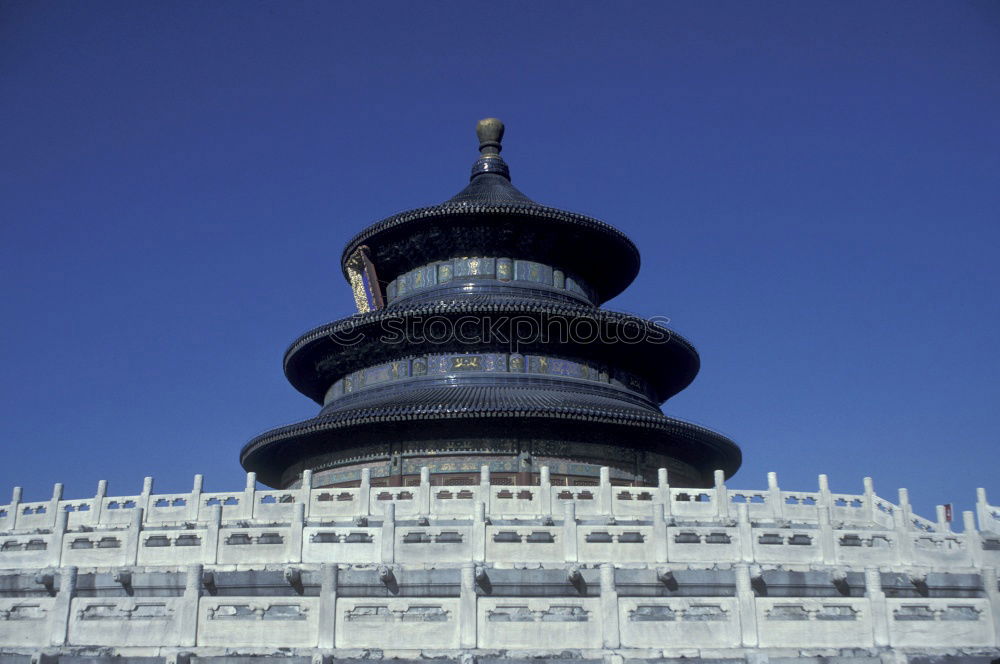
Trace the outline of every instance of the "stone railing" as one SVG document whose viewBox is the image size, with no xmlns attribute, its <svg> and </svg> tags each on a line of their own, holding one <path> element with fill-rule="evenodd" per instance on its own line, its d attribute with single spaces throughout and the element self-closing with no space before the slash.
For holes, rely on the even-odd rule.
<svg viewBox="0 0 1000 664">
<path fill-rule="evenodd" d="M 671 488 L 663 470 L 657 487 L 627 487 L 611 485 L 606 468 L 597 486 L 554 486 L 549 483 L 547 469 L 543 467 L 539 486 L 491 486 L 488 469 L 483 469 L 479 486 L 432 486 L 425 468 L 418 487 L 372 487 L 366 472 L 359 488 L 310 488 L 311 472 L 305 471 L 301 488 L 282 490 L 257 489 L 254 473 L 248 474 L 245 489 L 233 492 L 202 492 L 202 475 L 196 475 L 193 488 L 189 493 L 153 494 L 153 478 L 146 477 L 139 495 L 107 496 L 107 483 L 101 480 L 94 498 L 64 500 L 61 483 L 56 485 L 49 501 L 22 502 L 20 486 L 15 488 L 10 504 L 0 506 L 0 532 L 56 528 L 63 517 L 67 528 L 129 525 L 140 511 L 142 524 L 208 523 L 219 510 L 223 520 L 289 521 L 299 509 L 307 519 L 348 519 L 382 515 L 387 504 L 395 505 L 396 517 L 472 518 L 481 502 L 490 517 L 543 517 L 563 514 L 567 504 L 574 505 L 578 517 L 651 518 L 651 505 L 662 505 L 666 519 L 721 520 L 735 518 L 742 505 L 753 522 L 785 522 L 814 525 L 827 521 L 839 524 L 933 533 L 950 531 L 941 507 L 935 521 L 916 516 L 910 509 L 907 490 L 901 489 L 896 504 L 875 495 L 870 478 L 865 478 L 863 494 L 831 494 L 825 474 L 819 476 L 818 492 L 780 490 L 774 473 L 769 473 L 767 490 L 741 490 L 728 488 L 717 471 L 715 487 L 701 489 Z M 977 512 L 980 530 L 1000 533 L 1000 508 L 987 504 L 984 490 L 978 490 Z"/>
<path fill-rule="evenodd" d="M 764 492 L 729 489 L 718 472 L 712 489 L 670 488 L 664 471 L 656 488 L 611 486 L 605 469 L 598 485 L 587 487 L 551 486 L 544 468 L 539 486 L 492 486 L 485 468 L 479 486 L 433 487 L 426 471 L 417 487 L 373 488 L 366 473 L 359 488 L 311 488 L 308 471 L 299 489 L 259 491 L 251 473 L 242 492 L 204 493 L 199 475 L 190 494 L 153 494 L 151 477 L 136 496 L 108 497 L 102 482 L 95 498 L 64 501 L 59 484 L 48 502 L 21 502 L 18 489 L 9 505 L 0 507 L 0 569 L 78 566 L 264 565 L 282 563 L 390 563 L 535 562 L 702 563 L 734 561 L 776 564 L 976 566 L 1000 564 L 1000 514 L 979 491 L 979 531 L 972 512 L 964 512 L 962 533 L 953 533 L 942 508 L 933 522 L 912 514 L 906 490 L 900 490 L 897 504 L 877 497 L 868 478 L 862 494 L 833 494 L 821 475 L 817 492 L 782 492 L 773 473 Z"/>
<path fill-rule="evenodd" d="M 310 572 L 286 567 L 287 593 L 271 585 L 265 594 L 218 593 L 212 574 L 196 564 L 185 569 L 170 593 L 100 596 L 78 592 L 82 576 L 73 566 L 59 571 L 58 588 L 51 596 L 0 597 L 0 649 L 101 647 L 127 653 L 129 648 L 205 648 L 237 649 L 243 655 L 273 653 L 290 648 L 325 659 L 350 657 L 351 650 L 376 648 L 387 659 L 477 652 L 518 651 L 530 656 L 571 651 L 580 659 L 599 659 L 603 654 L 654 651 L 664 655 L 683 654 L 682 648 L 709 648 L 716 658 L 767 649 L 816 649 L 911 648 L 965 648 L 996 656 L 998 594 L 994 572 L 985 593 L 969 596 L 897 598 L 886 595 L 877 568 L 867 568 L 857 593 L 820 596 L 765 596 L 755 589 L 761 578 L 753 566 L 735 564 L 727 572 L 733 583 L 722 592 L 702 596 L 636 593 L 611 564 L 581 570 L 571 566 L 560 573 L 576 591 L 518 597 L 491 585 L 490 578 L 502 576 L 501 571 L 465 563 L 453 572 L 437 570 L 443 591 L 416 596 L 396 592 L 358 594 L 358 576 L 327 563 Z M 386 567 L 368 571 L 371 580 L 382 578 L 387 587 L 408 582 L 406 569 Z M 660 569 L 655 574 L 669 589 L 672 572 Z"/>
<path fill-rule="evenodd" d="M 975 648 L 1000 656 L 1000 512 L 979 491 L 976 512 L 963 512 L 961 532 L 953 532 L 941 508 L 934 522 L 912 514 L 905 489 L 894 503 L 878 497 L 867 479 L 862 494 L 832 494 L 823 475 L 815 492 L 782 491 L 771 473 L 766 491 L 727 488 L 720 473 L 711 489 L 671 488 L 664 471 L 656 487 L 613 487 L 606 470 L 595 487 L 550 486 L 547 471 L 535 486 L 493 486 L 485 469 L 478 486 L 432 487 L 427 471 L 417 487 L 373 488 L 366 473 L 359 489 L 312 488 L 308 472 L 296 490 L 258 490 L 251 474 L 243 492 L 205 493 L 199 477 L 188 494 L 153 494 L 151 478 L 135 496 L 108 497 L 104 482 L 93 499 L 64 500 L 58 485 L 50 501 L 22 503 L 19 490 L 0 513 L 0 654 L 57 647 L 59 653 L 100 646 L 125 656 L 151 646 L 195 654 L 226 652 L 273 654 L 279 649 L 296 649 L 316 661 L 373 648 L 403 658 L 511 650 L 541 655 L 571 651 L 586 659 L 652 650 L 677 657 L 694 648 L 712 649 L 719 657 L 768 649 Z"/>
</svg>

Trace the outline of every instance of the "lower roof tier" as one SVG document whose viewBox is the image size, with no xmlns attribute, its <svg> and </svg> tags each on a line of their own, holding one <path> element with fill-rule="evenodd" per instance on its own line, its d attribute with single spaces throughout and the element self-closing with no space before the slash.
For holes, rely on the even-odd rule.
<svg viewBox="0 0 1000 664">
<path fill-rule="evenodd" d="M 432 457 L 445 464 L 442 471 L 467 472 L 468 457 L 473 454 L 556 457 L 584 465 L 623 465 L 638 478 L 655 482 L 656 471 L 667 459 L 675 469 L 675 485 L 703 486 L 709 483 L 712 471 L 720 468 L 729 476 L 737 470 L 741 462 L 740 448 L 726 437 L 699 426 L 664 416 L 647 402 L 628 400 L 610 390 L 556 390 L 554 385 L 468 385 L 419 387 L 363 394 L 363 399 L 338 400 L 315 418 L 267 432 L 251 440 L 241 452 L 241 464 L 269 486 L 285 487 L 294 483 L 303 470 L 338 475 L 333 484 L 352 480 L 339 470 L 361 474 L 359 469 L 394 456 Z"/>
</svg>

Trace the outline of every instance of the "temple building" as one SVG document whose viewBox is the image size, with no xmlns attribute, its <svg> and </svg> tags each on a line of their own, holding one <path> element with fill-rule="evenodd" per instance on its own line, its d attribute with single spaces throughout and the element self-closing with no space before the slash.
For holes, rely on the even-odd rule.
<svg viewBox="0 0 1000 664">
<path fill-rule="evenodd" d="M 149 477 L 135 495 L 111 496 L 102 480 L 92 498 L 67 499 L 57 484 L 49 501 L 24 502 L 19 487 L 0 509 L 0 664 L 251 664 L 269 658 L 293 664 L 435 661 L 444 664 L 635 664 L 734 663 L 983 664 L 1000 659 L 1000 506 L 991 506 L 983 489 L 955 531 L 943 506 L 932 520 L 913 514 L 905 488 L 892 501 L 879 496 L 867 477 L 853 494 L 832 493 L 823 474 L 812 490 L 785 491 L 772 472 L 761 489 L 737 489 L 727 483 L 742 463 L 740 448 L 725 436 L 664 414 L 659 408 L 696 378 L 700 358 L 690 343 L 657 322 L 600 308 L 636 279 L 639 251 L 621 232 L 600 220 L 538 204 L 515 188 L 501 152 L 504 125 L 491 118 L 478 124 L 479 153 L 468 186 L 443 203 L 389 216 L 351 238 L 340 261 L 359 313 L 304 333 L 284 354 L 284 372 L 292 386 L 321 407 L 316 417 L 264 433 L 245 444 L 239 458 L 248 475 L 244 489 L 207 493 L 198 474 L 189 493 L 157 494 Z"/>
<path fill-rule="evenodd" d="M 293 387 L 323 406 L 318 417 L 261 435 L 244 447 L 241 463 L 263 483 L 278 488 L 295 487 L 304 470 L 310 470 L 316 486 L 359 486 L 362 468 L 370 468 L 373 487 L 419 484 L 421 467 L 430 469 L 432 485 L 476 484 L 482 465 L 490 468 L 492 484 L 539 484 L 541 467 L 548 467 L 553 485 L 596 485 L 601 467 L 608 467 L 615 485 L 651 486 L 663 467 L 678 486 L 709 486 L 716 468 L 731 475 L 740 465 L 740 450 L 727 437 L 663 415 L 657 406 L 689 385 L 699 370 L 699 355 L 682 336 L 648 321 L 598 308 L 625 289 L 639 273 L 639 251 L 621 232 L 598 220 L 535 203 L 512 185 L 509 170 L 500 154 L 503 125 L 495 118 L 479 122 L 480 158 L 473 164 L 470 184 L 443 204 L 400 213 L 368 226 L 349 242 L 341 257 L 344 272 L 355 291 L 360 314 L 307 332 L 285 353 L 284 370 Z"/>
</svg>

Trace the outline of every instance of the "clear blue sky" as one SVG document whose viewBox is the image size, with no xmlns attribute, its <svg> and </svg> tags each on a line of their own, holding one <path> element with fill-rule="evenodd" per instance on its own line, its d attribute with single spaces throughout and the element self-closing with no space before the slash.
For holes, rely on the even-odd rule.
<svg viewBox="0 0 1000 664">
<path fill-rule="evenodd" d="M 608 306 L 642 315 L 665 315 L 702 353 L 703 371 L 690 388 L 667 404 L 666 412 L 717 429 L 741 443 L 746 462 L 730 485 L 759 488 L 773 469 L 785 488 L 807 490 L 826 472 L 835 491 L 858 491 L 866 474 L 889 499 L 905 485 L 923 516 L 945 501 L 967 510 L 981 485 L 998 501 L 1000 168 L 1000 2 L 407 2 L 3 2 L 0 6 L 0 335 L 0 492 L 22 483 L 28 499 L 43 499 L 60 480 L 72 497 L 90 495 L 102 477 L 116 494 L 137 492 L 144 474 L 155 474 L 159 491 L 184 491 L 199 471 L 212 491 L 243 486 L 237 451 L 256 432 L 314 415 L 318 409 L 284 382 L 280 360 L 287 343 L 309 327 L 352 314 L 352 298 L 338 270 L 339 253 L 350 235 L 384 215 L 444 200 L 464 186 L 475 153 L 474 122 L 490 114 L 506 121 L 505 155 L 517 186 L 534 200 L 603 218 L 628 233 L 643 251 L 643 268 L 634 286 Z"/>
</svg>

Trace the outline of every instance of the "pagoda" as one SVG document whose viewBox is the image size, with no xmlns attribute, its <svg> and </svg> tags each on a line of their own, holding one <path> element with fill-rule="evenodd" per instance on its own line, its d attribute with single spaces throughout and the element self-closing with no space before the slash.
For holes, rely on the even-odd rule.
<svg viewBox="0 0 1000 664">
<path fill-rule="evenodd" d="M 658 469 L 667 469 L 672 486 L 709 487 L 717 469 L 729 476 L 741 465 L 740 449 L 728 438 L 699 426 L 663 415 L 659 406 L 690 384 L 699 370 L 699 356 L 689 341 L 656 322 L 600 308 L 633 282 L 641 265 L 637 248 L 622 232 L 599 220 L 536 203 L 513 186 L 507 164 L 500 155 L 504 124 L 492 118 L 478 122 L 479 152 L 468 186 L 443 203 L 395 214 L 363 229 L 345 247 L 340 264 L 355 296 L 358 314 L 305 332 L 284 354 L 284 373 L 293 387 L 322 406 L 317 417 L 259 435 L 243 447 L 240 463 L 260 481 L 275 488 L 296 488 L 304 470 L 311 470 L 313 486 L 358 486 L 367 467 L 372 487 L 419 485 L 422 467 L 435 485 L 476 485 L 485 467 L 493 484 L 536 485 L 545 466 L 552 485 L 593 485 L 605 466 L 614 485 L 655 486 Z"/>
</svg>

